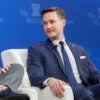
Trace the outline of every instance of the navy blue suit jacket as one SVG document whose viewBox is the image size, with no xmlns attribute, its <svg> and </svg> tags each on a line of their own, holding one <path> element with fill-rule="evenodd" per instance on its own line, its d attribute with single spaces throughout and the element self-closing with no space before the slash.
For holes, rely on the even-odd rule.
<svg viewBox="0 0 100 100">
<path fill-rule="evenodd" d="M 29 78 L 31 82 L 32 87 L 33 86 L 37 86 L 41 88 L 43 87 L 43 84 L 44 80 L 50 77 L 54 77 L 58 79 L 62 80 L 66 82 L 68 82 L 67 74 L 60 57 L 57 51 L 55 46 L 52 43 L 50 39 L 47 39 L 46 41 L 38 43 L 33 45 L 28 48 L 28 62 L 27 60 L 28 67 L 27 71 L 28 71 Z M 66 41 L 70 48 L 75 58 L 79 73 L 80 73 L 80 76 L 84 85 L 87 86 L 91 85 L 92 84 L 98 83 L 100 78 L 100 74 L 96 69 L 89 59 L 88 56 L 85 51 L 81 46 L 74 44 L 71 43 Z M 80 57 L 83 57 L 83 59 L 80 59 Z"/>
</svg>

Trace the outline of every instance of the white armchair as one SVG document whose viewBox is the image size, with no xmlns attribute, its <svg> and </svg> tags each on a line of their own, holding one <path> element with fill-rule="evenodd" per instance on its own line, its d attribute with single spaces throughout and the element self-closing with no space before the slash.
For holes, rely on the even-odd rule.
<svg viewBox="0 0 100 100">
<path fill-rule="evenodd" d="M 66 89 L 65 94 L 66 95 L 62 98 L 59 98 L 54 95 L 49 87 L 47 87 L 44 89 L 42 89 L 42 90 L 36 87 L 31 87 L 30 83 L 29 78 L 26 71 L 27 67 L 26 61 L 27 59 L 27 49 L 7 49 L 9 50 L 2 51 L 1 54 L 2 61 L 4 66 L 10 63 L 17 63 L 22 65 L 24 69 L 25 72 L 24 75 L 23 79 L 20 86 L 18 90 L 20 93 L 25 93 L 29 95 L 30 96 L 30 100 L 38 100 L 36 99 L 41 100 L 74 100 L 73 94 L 72 92 L 72 88 L 71 90 L 70 86 L 65 86 L 65 91 Z M 38 92 L 38 96 L 37 98 L 37 94 Z"/>
</svg>

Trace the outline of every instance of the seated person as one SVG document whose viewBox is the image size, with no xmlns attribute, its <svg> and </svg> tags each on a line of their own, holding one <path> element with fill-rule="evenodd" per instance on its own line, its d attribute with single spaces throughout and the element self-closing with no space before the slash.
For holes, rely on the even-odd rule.
<svg viewBox="0 0 100 100">
<path fill-rule="evenodd" d="M 22 80 L 24 74 L 24 70 L 22 66 L 18 64 L 10 64 L 0 69 L 0 100 L 18 100 L 16 99 L 21 100 L 29 100 L 29 97 L 25 94 L 19 94 L 18 95 L 17 90 Z"/>
<path fill-rule="evenodd" d="M 27 70 L 32 87 L 33 86 L 37 86 L 41 88 L 44 88 L 45 86 L 49 86 L 52 91 L 56 96 L 60 98 L 68 94 L 65 94 L 65 92 L 64 85 L 69 86 L 69 84 L 72 89 L 74 97 L 74 100 L 100 100 L 100 73 L 95 67 L 90 60 L 86 52 L 83 47 L 69 41 L 67 39 L 64 34 L 64 29 L 66 25 L 66 15 L 63 9 L 56 7 L 51 7 L 47 9 L 44 9 L 41 13 L 43 22 L 43 26 L 45 33 L 47 36 L 48 37 L 47 40 L 31 45 L 28 49 L 28 55 Z"/>
</svg>

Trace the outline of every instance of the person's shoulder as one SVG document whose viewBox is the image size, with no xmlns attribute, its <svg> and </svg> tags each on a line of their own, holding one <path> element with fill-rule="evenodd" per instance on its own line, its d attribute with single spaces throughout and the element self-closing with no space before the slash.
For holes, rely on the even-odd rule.
<svg viewBox="0 0 100 100">
<path fill-rule="evenodd" d="M 42 41 L 35 43 L 29 46 L 29 48 L 32 47 L 36 48 L 39 47 L 43 47 L 41 46 L 45 45 L 46 42 L 45 41 Z"/>
<path fill-rule="evenodd" d="M 73 47 L 75 47 L 79 49 L 83 49 L 85 48 L 81 45 L 74 42 L 69 42 L 69 44 Z"/>
</svg>

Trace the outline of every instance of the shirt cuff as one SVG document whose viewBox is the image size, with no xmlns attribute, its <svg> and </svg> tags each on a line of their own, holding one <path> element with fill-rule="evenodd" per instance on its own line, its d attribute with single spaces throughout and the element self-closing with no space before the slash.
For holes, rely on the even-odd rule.
<svg viewBox="0 0 100 100">
<path fill-rule="evenodd" d="M 53 79 L 53 77 L 49 77 L 51 78 L 47 78 L 43 83 L 44 86 L 48 86 L 47 82 L 49 79 Z"/>
</svg>

